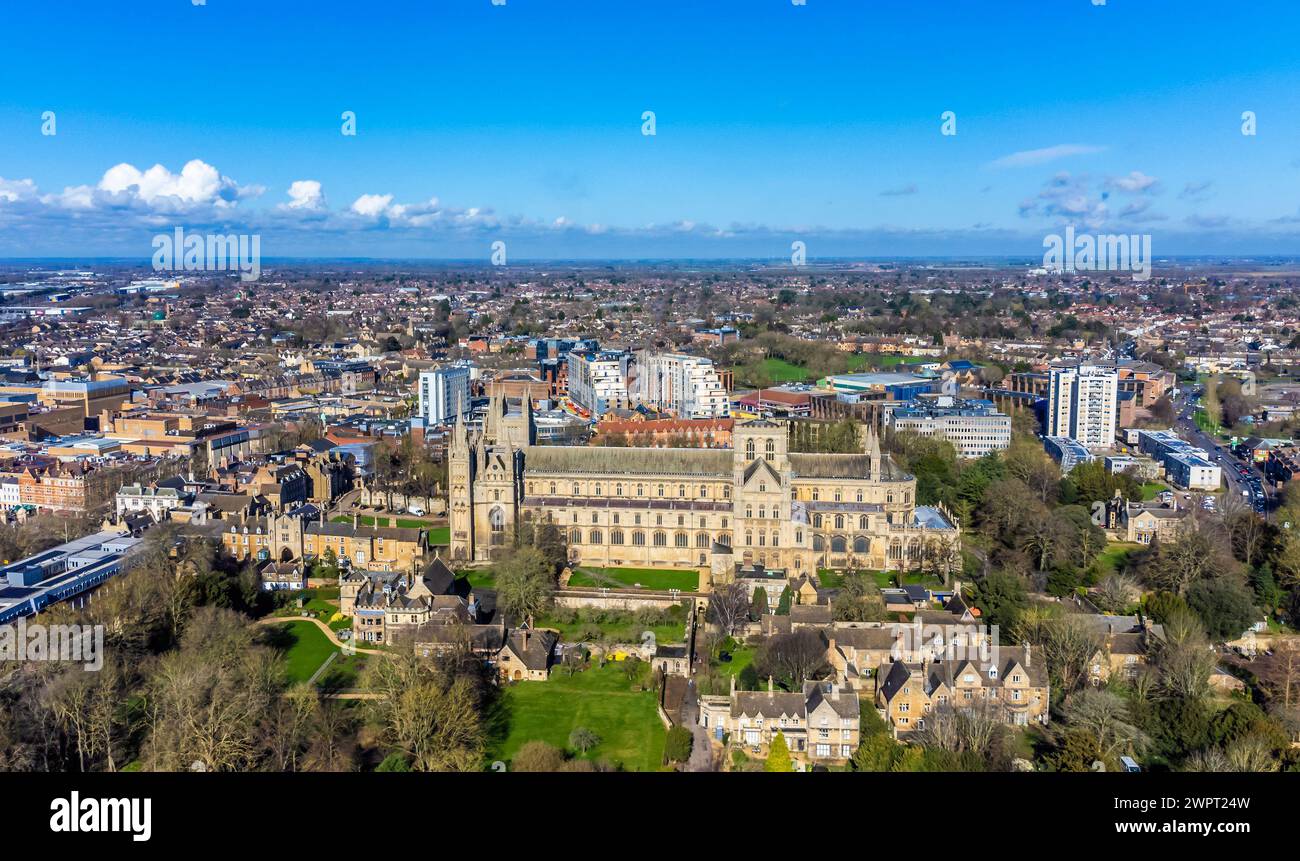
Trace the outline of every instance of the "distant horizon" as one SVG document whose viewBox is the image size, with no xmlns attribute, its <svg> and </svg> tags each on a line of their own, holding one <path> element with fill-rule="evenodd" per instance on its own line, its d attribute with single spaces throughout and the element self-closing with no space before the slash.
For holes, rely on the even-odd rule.
<svg viewBox="0 0 1300 861">
<path fill-rule="evenodd" d="M 844 256 L 811 258 L 796 266 L 785 257 L 522 257 L 511 259 L 507 264 L 495 265 L 482 258 L 469 257 L 363 256 L 262 256 L 263 266 L 279 264 L 368 263 L 384 264 L 403 263 L 459 266 L 497 271 L 544 265 L 690 265 L 717 266 L 762 264 L 771 268 L 796 272 L 863 263 L 950 263 L 971 262 L 1029 266 L 1042 263 L 1041 255 L 1013 254 L 956 254 L 950 255 Z M 1300 252 L 1294 253 L 1227 254 L 1210 253 L 1154 256 L 1154 263 L 1202 263 L 1209 265 L 1228 263 L 1300 263 Z M 24 257 L 0 257 L 0 266 L 65 263 L 94 263 L 151 268 L 151 259 L 104 255 L 51 255 Z M 217 271 L 154 271 L 160 276 L 226 275 L 231 273 Z M 1074 273 L 1081 275 L 1108 276 L 1114 272 Z"/>
</svg>

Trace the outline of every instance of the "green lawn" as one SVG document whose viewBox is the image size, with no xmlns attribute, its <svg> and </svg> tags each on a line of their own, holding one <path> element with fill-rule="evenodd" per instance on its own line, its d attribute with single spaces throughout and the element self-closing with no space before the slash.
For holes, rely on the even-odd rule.
<svg viewBox="0 0 1300 861">
<path fill-rule="evenodd" d="M 336 648 L 319 628 L 309 621 L 299 620 L 286 622 L 276 627 L 286 635 L 288 642 L 284 656 L 287 662 L 287 675 L 291 682 L 306 681 L 310 678 Z"/>
<path fill-rule="evenodd" d="M 835 571 L 831 569 L 818 569 L 817 576 L 821 586 L 824 588 L 838 588 L 842 585 L 844 578 L 843 573 Z"/>
<path fill-rule="evenodd" d="M 738 646 L 730 651 L 731 661 L 715 661 L 714 666 L 721 674 L 732 676 L 738 676 L 746 667 L 752 665 L 756 652 L 756 648 L 745 646 Z"/>
<path fill-rule="evenodd" d="M 430 528 L 432 521 L 424 519 L 408 518 L 399 518 L 387 516 L 358 515 L 357 520 L 360 525 L 367 526 L 391 527 L 416 529 L 429 528 L 430 544 L 445 545 L 449 544 L 450 532 L 449 526 L 437 527 Z M 352 523 L 353 517 L 348 515 L 339 515 L 332 518 L 332 522 L 341 523 Z"/>
<path fill-rule="evenodd" d="M 1167 485 L 1159 482 L 1147 482 L 1142 485 L 1142 501 L 1148 501 L 1153 500 L 1160 493 L 1170 489 Z"/>
<path fill-rule="evenodd" d="M 479 569 L 471 569 L 466 571 L 458 572 L 457 578 L 466 580 L 471 588 L 478 589 L 484 588 L 491 589 L 495 589 L 495 576 L 491 568 L 481 568 Z"/>
<path fill-rule="evenodd" d="M 573 573 L 569 581 L 570 586 L 605 586 L 613 588 L 638 585 L 643 588 L 660 590 L 677 589 L 685 591 L 697 591 L 699 576 L 697 571 L 661 569 L 579 567 Z"/>
<path fill-rule="evenodd" d="M 762 367 L 765 373 L 773 380 L 774 384 L 779 384 L 789 382 L 800 382 L 808 379 L 813 375 L 806 369 L 782 359 L 769 357 L 763 360 Z"/>
<path fill-rule="evenodd" d="M 367 656 L 358 654 L 349 657 L 341 655 L 333 661 L 317 681 L 317 687 L 327 690 L 336 690 L 353 688 L 357 686 L 357 680 L 361 670 L 364 666 Z"/>
<path fill-rule="evenodd" d="M 301 617 L 303 609 L 323 622 L 329 624 L 337 630 L 338 623 L 331 622 L 332 617 L 339 611 L 337 586 L 304 590 L 294 594 L 289 600 L 289 604 L 274 611 L 274 616 L 287 618 Z M 299 609 L 295 599 L 300 596 L 304 599 L 304 606 Z M 342 627 L 348 627 L 351 623 L 348 619 Z"/>
<path fill-rule="evenodd" d="M 551 615 L 539 617 L 536 623 L 538 627 L 556 630 L 564 641 L 571 642 L 605 639 L 612 642 L 625 643 L 639 643 L 646 630 L 653 632 L 657 643 L 680 643 L 685 641 L 685 611 L 679 607 L 674 607 L 665 621 L 649 625 L 636 621 L 635 614 L 630 612 L 600 611 L 581 611 L 574 621 L 560 620 Z"/>
<path fill-rule="evenodd" d="M 630 771 L 657 771 L 661 766 L 666 734 L 656 710 L 656 695 L 650 691 L 634 691 L 621 665 L 613 662 L 602 669 L 594 667 L 570 676 L 558 668 L 547 682 L 517 682 L 503 691 L 500 718 L 505 726 L 505 735 L 493 745 L 489 760 L 508 760 L 528 741 L 540 740 L 567 750 L 569 733 L 576 727 L 586 727 L 601 737 L 601 743 L 584 756 L 589 759 L 606 761 Z"/>
<path fill-rule="evenodd" d="M 1143 545 L 1137 543 L 1119 542 L 1112 542 L 1095 558 L 1103 577 L 1121 570 L 1129 555 L 1133 551 L 1143 549 Z"/>
</svg>

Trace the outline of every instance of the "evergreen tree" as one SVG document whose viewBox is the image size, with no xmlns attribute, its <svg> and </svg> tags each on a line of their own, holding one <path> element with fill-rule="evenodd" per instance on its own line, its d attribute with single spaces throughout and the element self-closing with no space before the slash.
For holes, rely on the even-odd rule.
<svg viewBox="0 0 1300 861">
<path fill-rule="evenodd" d="M 792 772 L 794 768 L 789 749 L 783 734 L 778 732 L 770 744 L 768 757 L 765 764 L 765 772 Z"/>
</svg>

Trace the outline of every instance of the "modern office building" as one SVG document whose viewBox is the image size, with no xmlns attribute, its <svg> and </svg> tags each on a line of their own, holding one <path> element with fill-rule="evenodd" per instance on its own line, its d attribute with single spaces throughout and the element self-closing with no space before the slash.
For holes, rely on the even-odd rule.
<svg viewBox="0 0 1300 861">
<path fill-rule="evenodd" d="M 939 379 L 905 373 L 889 372 L 866 372 L 828 376 L 825 380 L 825 387 L 840 394 L 857 395 L 865 398 L 886 399 L 904 402 L 913 400 L 921 394 L 938 392 L 941 384 Z"/>
<path fill-rule="evenodd" d="M 1090 449 L 1104 449 L 1113 447 L 1117 422 L 1118 373 L 1113 365 L 1072 363 L 1052 367 L 1050 373 L 1046 436 L 1070 438 Z"/>
<path fill-rule="evenodd" d="M 1011 437 L 1011 417 L 998 411 L 990 400 L 956 400 L 952 398 L 941 398 L 938 402 L 904 407 L 890 411 L 887 422 L 896 431 L 910 431 L 926 437 L 939 437 L 951 442 L 960 458 L 977 458 L 993 452 L 1008 449 Z"/>
<path fill-rule="evenodd" d="M 466 364 L 456 364 L 420 373 L 418 387 L 419 397 L 418 412 L 428 426 L 449 424 L 455 421 L 458 409 L 467 412 L 470 408 L 470 366 Z"/>
<path fill-rule="evenodd" d="M 1179 437 L 1172 431 L 1148 430 L 1137 430 L 1137 446 L 1141 452 L 1150 456 L 1162 465 L 1169 480 L 1177 486 L 1188 489 L 1207 490 L 1217 490 L 1222 484 L 1222 469 L 1210 461 L 1208 452 Z"/>
<path fill-rule="evenodd" d="M 673 412 L 681 419 L 727 418 L 730 414 L 729 398 L 712 360 L 683 354 L 643 351 L 637 354 L 636 396 L 643 403 Z"/>
<path fill-rule="evenodd" d="M 596 352 L 571 352 L 568 356 L 568 395 L 573 402 L 590 413 L 594 419 L 611 409 L 627 409 L 629 402 L 629 394 L 627 386 L 631 355 L 628 351 L 605 350 Z"/>
</svg>

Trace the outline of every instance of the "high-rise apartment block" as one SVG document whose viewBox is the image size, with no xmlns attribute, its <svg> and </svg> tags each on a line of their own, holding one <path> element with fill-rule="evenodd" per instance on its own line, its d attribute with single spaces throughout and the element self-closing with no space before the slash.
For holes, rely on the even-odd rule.
<svg viewBox="0 0 1300 861">
<path fill-rule="evenodd" d="M 458 410 L 468 412 L 470 408 L 470 366 L 466 364 L 455 364 L 420 373 L 418 388 L 419 399 L 418 410 L 428 426 L 448 424 L 455 422 Z"/>
<path fill-rule="evenodd" d="M 1118 373 L 1114 365 L 1096 364 L 1077 362 L 1052 367 L 1050 373 L 1046 436 L 1069 438 L 1091 449 L 1109 448 L 1113 445 L 1117 423 Z"/>
<path fill-rule="evenodd" d="M 683 354 L 642 351 L 637 357 L 636 396 L 644 403 L 674 412 L 678 417 L 692 419 L 725 418 L 730 415 L 729 398 L 712 360 Z"/>
</svg>

